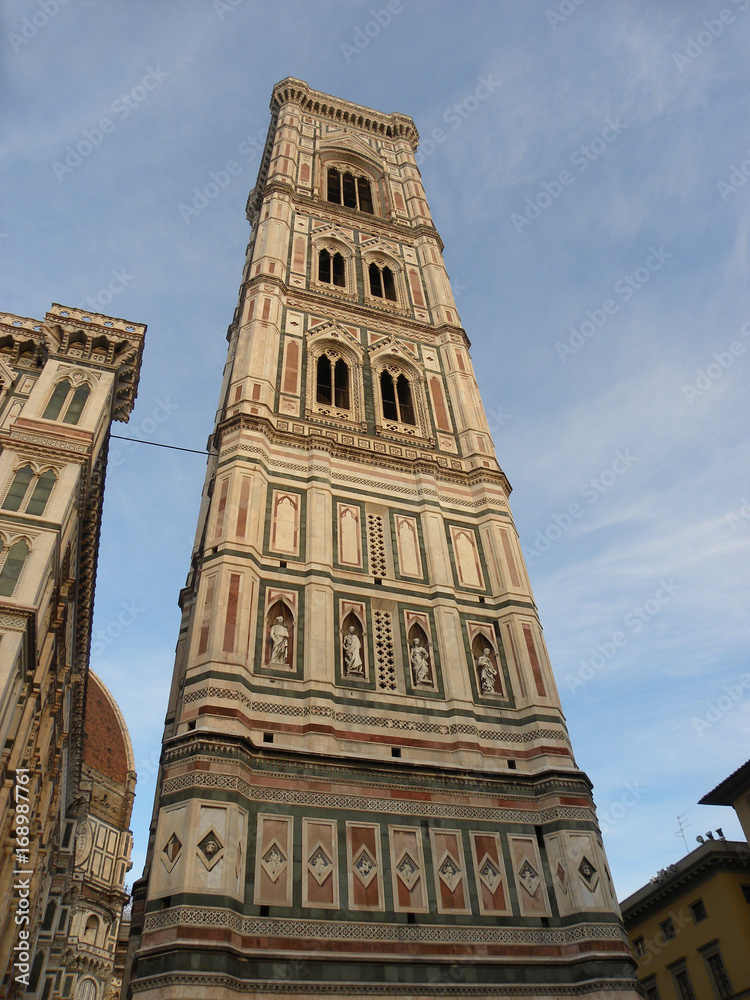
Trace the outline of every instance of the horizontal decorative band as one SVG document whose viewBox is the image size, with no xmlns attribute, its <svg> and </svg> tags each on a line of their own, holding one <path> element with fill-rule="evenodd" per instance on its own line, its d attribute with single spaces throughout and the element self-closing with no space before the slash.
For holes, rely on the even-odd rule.
<svg viewBox="0 0 750 1000">
<path fill-rule="evenodd" d="M 200 700 L 221 699 L 240 702 L 248 711 L 298 718 L 325 718 L 344 725 L 450 736 L 472 736 L 481 739 L 520 744 L 531 743 L 544 739 L 558 741 L 569 747 L 567 736 L 563 729 L 534 728 L 520 732 L 510 732 L 500 725 L 495 729 L 487 729 L 468 724 L 445 724 L 396 718 L 373 714 L 360 714 L 338 711 L 330 707 L 312 704 L 294 705 L 284 702 L 275 703 L 255 701 L 240 689 L 208 685 L 185 693 L 183 701 L 186 705 Z"/>
<path fill-rule="evenodd" d="M 593 813 L 590 809 L 573 807 L 554 807 L 538 811 L 470 806 L 465 804 L 454 805 L 416 800 L 357 796 L 253 785 L 236 776 L 212 772 L 194 771 L 163 781 L 162 794 L 167 795 L 193 788 L 218 788 L 237 793 L 247 800 L 266 803 L 274 802 L 290 806 L 298 805 L 340 810 L 426 817 L 438 817 L 500 823 L 542 824 L 562 820 L 593 822 Z"/>
<path fill-rule="evenodd" d="M 424 926 L 356 921 L 326 920 L 245 917 L 226 909 L 180 906 L 148 914 L 145 919 L 144 931 L 152 931 L 179 926 L 224 927 L 238 934 L 254 937 L 315 940 L 323 942 L 339 940 L 377 942 L 404 942 L 464 945 L 500 944 L 557 947 L 588 941 L 626 942 L 627 938 L 619 925 L 603 923 L 578 924 L 563 928 L 520 928 L 489 926 Z"/>
</svg>

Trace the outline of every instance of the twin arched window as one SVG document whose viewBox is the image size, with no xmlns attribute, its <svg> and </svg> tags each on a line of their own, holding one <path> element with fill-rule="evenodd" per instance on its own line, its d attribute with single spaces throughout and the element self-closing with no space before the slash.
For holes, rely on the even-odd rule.
<svg viewBox="0 0 750 1000">
<path fill-rule="evenodd" d="M 369 214 L 374 214 L 373 204 L 370 183 L 366 178 L 354 175 L 348 172 L 342 173 L 334 168 L 328 168 L 327 175 L 327 200 L 333 203 L 356 209 Z"/>
<path fill-rule="evenodd" d="M 345 287 L 345 264 L 343 256 L 337 252 L 332 253 L 326 249 L 322 249 L 319 254 L 319 258 L 318 275 L 319 281 L 332 284 L 341 287 Z"/>
<path fill-rule="evenodd" d="M 398 373 L 395 377 L 389 370 L 383 370 L 380 376 L 381 396 L 384 419 L 416 425 L 416 418 L 410 383 L 404 374 Z"/>
<path fill-rule="evenodd" d="M 28 514 L 39 516 L 43 515 L 48 500 L 56 481 L 55 473 L 49 470 L 37 476 L 31 466 L 27 465 L 18 470 L 2 503 L 2 509 L 12 511 L 22 511 Z"/>
<path fill-rule="evenodd" d="M 373 262 L 369 266 L 369 275 L 370 293 L 374 296 L 396 302 L 397 298 L 394 278 L 393 273 L 387 265 L 381 266 Z"/>
<path fill-rule="evenodd" d="M 56 385 L 51 397 L 43 414 L 44 419 L 57 420 L 63 413 L 62 422 L 69 424 L 77 424 L 91 391 L 90 386 L 84 383 L 74 389 L 69 379 L 64 378 Z"/>
<path fill-rule="evenodd" d="M 340 409 L 350 409 L 350 388 L 349 367 L 343 359 L 339 358 L 334 362 L 324 353 L 317 359 L 316 376 L 316 402 L 322 405 L 333 406 Z"/>
<path fill-rule="evenodd" d="M 24 565 L 30 551 L 28 542 L 22 538 L 16 541 L 11 545 L 0 549 L 0 596 L 12 596 Z"/>
</svg>

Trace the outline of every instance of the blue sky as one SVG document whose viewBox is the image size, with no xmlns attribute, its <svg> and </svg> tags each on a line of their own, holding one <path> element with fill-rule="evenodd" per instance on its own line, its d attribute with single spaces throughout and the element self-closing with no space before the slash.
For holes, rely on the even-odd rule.
<svg viewBox="0 0 750 1000">
<path fill-rule="evenodd" d="M 579 766 L 592 778 L 613 874 L 621 899 L 685 853 L 676 818 L 683 815 L 688 844 L 711 827 L 741 836 L 733 812 L 699 806 L 696 800 L 749 757 L 748 575 L 750 549 L 747 412 L 750 342 L 747 247 L 750 212 L 750 1 L 616 0 L 373 2 L 216 0 L 6 0 L 0 23 L 0 96 L 4 126 L 0 221 L 0 309 L 39 318 L 54 300 L 143 322 L 149 327 L 138 401 L 130 423 L 114 432 L 202 450 L 211 429 L 249 230 L 243 208 L 255 179 L 273 83 L 289 75 L 353 102 L 413 116 L 422 135 L 421 168 L 503 468 L 515 489 L 511 498 Z M 177 597 L 187 572 L 205 466 L 202 456 L 113 442 L 106 491 L 92 663 L 119 701 L 133 736 L 139 779 L 134 819 L 134 878 L 142 870 L 160 739 L 179 621 Z M 232 161 L 240 168 L 197 215 L 179 210 Z"/>
</svg>

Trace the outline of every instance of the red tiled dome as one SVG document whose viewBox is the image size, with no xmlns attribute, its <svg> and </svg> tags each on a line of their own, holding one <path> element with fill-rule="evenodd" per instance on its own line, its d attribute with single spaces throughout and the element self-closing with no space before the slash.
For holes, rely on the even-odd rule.
<svg viewBox="0 0 750 1000">
<path fill-rule="evenodd" d="M 127 778 L 130 740 L 123 720 L 110 693 L 95 673 L 89 672 L 84 730 L 84 763 L 104 775 L 121 784 L 126 784 Z"/>
</svg>

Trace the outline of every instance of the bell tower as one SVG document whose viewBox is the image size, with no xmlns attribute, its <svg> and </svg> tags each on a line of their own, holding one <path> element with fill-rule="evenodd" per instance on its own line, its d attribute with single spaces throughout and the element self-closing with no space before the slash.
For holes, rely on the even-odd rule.
<svg viewBox="0 0 750 1000">
<path fill-rule="evenodd" d="M 191 567 L 180 601 L 183 612 L 147 863 L 134 900 L 130 991 L 138 998 L 316 997 L 328 993 L 365 997 L 445 995 L 635 997 L 633 970 L 586 777 L 575 764 L 508 500 L 510 488 L 496 458 L 469 353 L 415 159 L 418 135 L 411 118 L 374 111 L 312 90 L 291 77 L 274 87 L 270 128 L 256 186 L 247 201 L 252 232 L 234 318 Z"/>
</svg>

